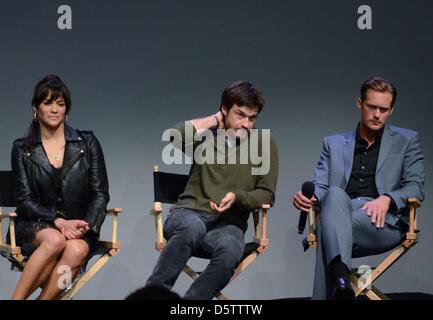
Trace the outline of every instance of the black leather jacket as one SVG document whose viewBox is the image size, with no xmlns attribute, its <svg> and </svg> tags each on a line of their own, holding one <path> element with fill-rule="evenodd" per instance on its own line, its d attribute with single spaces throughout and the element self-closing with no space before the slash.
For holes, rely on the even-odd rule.
<svg viewBox="0 0 433 320">
<path fill-rule="evenodd" d="M 57 199 L 54 181 L 53 171 L 41 142 L 40 133 L 35 136 L 35 140 L 31 148 L 27 148 L 24 143 L 25 138 L 14 141 L 11 159 L 15 182 L 15 193 L 17 205 L 17 232 L 21 221 L 53 221 L 59 214 L 56 210 L 56 201 L 62 203 L 64 210 L 61 214 L 67 219 L 79 219 L 87 221 L 92 233 L 98 233 L 105 218 L 106 207 L 109 200 L 108 181 L 103 153 L 100 144 L 91 131 L 76 130 L 65 124 L 65 137 L 66 141 L 63 165 L 59 178 L 61 199 Z"/>
</svg>

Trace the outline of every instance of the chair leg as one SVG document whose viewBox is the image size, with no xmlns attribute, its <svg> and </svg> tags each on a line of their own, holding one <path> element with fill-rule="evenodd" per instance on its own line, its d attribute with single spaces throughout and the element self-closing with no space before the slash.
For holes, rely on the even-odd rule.
<svg viewBox="0 0 433 320">
<path fill-rule="evenodd" d="M 352 273 L 351 276 L 351 283 L 355 286 L 355 298 L 361 295 L 365 295 L 371 300 L 390 300 L 386 295 L 381 292 L 381 291 L 371 284 L 373 282 L 371 278 L 366 281 L 360 278 L 362 277 L 356 273 Z M 362 282 L 362 286 L 367 286 L 365 289 L 361 290 L 356 290 L 357 289 L 359 289 L 361 280 Z M 371 289 L 367 287 L 371 285 Z"/>
<path fill-rule="evenodd" d="M 217 299 L 220 300 L 229 300 L 229 298 L 221 292 L 219 292 L 216 296 Z"/>
<path fill-rule="evenodd" d="M 110 253 L 105 253 L 102 257 L 98 259 L 94 265 L 88 270 L 85 273 L 71 288 L 66 290 L 62 295 L 60 299 L 61 300 L 71 300 L 90 279 L 106 264 L 111 257 Z"/>
<path fill-rule="evenodd" d="M 257 258 L 258 254 L 257 252 L 253 252 L 245 258 L 244 259 L 238 266 L 235 270 L 234 273 L 229 282 L 230 283 L 242 272 Z M 221 292 L 217 294 L 216 297 L 219 300 L 229 300 L 229 298 Z"/>
<path fill-rule="evenodd" d="M 229 282 L 230 283 L 243 271 L 255 260 L 258 255 L 258 253 L 257 252 L 253 252 L 242 261 L 241 262 L 235 270 L 234 273 Z M 189 276 L 190 276 L 192 280 L 196 280 L 199 276 L 199 274 L 187 265 L 186 264 L 182 271 L 184 272 Z M 219 300 L 229 300 L 229 298 L 221 292 L 219 292 L 215 297 Z"/>
<path fill-rule="evenodd" d="M 372 273 L 371 278 L 366 281 L 362 284 L 360 285 L 358 284 L 355 291 L 356 295 L 360 293 L 376 280 L 390 267 L 406 252 L 407 252 L 408 248 L 407 248 L 402 245 L 401 245 L 396 249 L 381 263 L 379 265 Z"/>
<path fill-rule="evenodd" d="M 229 282 L 230 283 L 242 272 L 257 258 L 258 254 L 257 252 L 253 252 L 245 258 L 244 258 L 243 262 L 242 260 L 236 269 L 235 269 L 234 273 Z"/>
<path fill-rule="evenodd" d="M 404 243 L 399 246 L 382 262 L 374 269 L 370 277 L 361 281 L 361 277 L 355 273 L 352 273 L 351 278 L 351 282 L 355 287 L 355 298 L 361 294 L 366 294 L 370 299 L 377 300 L 389 300 L 389 298 L 372 285 L 372 283 L 376 280 L 389 268 L 407 252 L 412 246 L 416 244 L 415 240 L 410 242 Z M 370 286 L 371 285 L 371 288 L 367 288 Z"/>
<path fill-rule="evenodd" d="M 193 280 L 195 280 L 199 277 L 199 273 L 198 273 L 191 268 L 187 265 L 185 265 L 183 269 L 183 273 L 184 272 Z"/>
<path fill-rule="evenodd" d="M 194 281 L 199 277 L 199 273 L 195 271 L 190 267 L 187 265 L 186 264 L 182 271 L 184 272 Z M 215 297 L 219 300 L 229 300 L 229 298 L 221 292 L 218 292 Z"/>
<path fill-rule="evenodd" d="M 390 300 L 388 297 L 375 287 L 373 286 L 372 285 L 371 289 L 367 289 L 364 291 L 366 291 L 365 293 L 370 300 Z"/>
</svg>

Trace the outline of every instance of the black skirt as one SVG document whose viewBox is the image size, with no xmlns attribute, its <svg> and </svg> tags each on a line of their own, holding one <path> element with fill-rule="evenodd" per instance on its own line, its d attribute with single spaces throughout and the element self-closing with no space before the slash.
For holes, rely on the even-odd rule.
<svg viewBox="0 0 433 320">
<path fill-rule="evenodd" d="M 21 220 L 16 222 L 16 242 L 17 246 L 32 245 L 33 242 L 36 236 L 36 233 L 44 229 L 49 228 L 53 229 L 58 230 L 53 222 L 47 221 Z M 97 249 L 98 245 L 98 234 L 88 234 L 90 233 L 84 235 L 83 239 L 89 246 L 89 253 L 93 252 Z M 9 237 L 9 233 L 6 241 L 10 243 Z"/>
</svg>

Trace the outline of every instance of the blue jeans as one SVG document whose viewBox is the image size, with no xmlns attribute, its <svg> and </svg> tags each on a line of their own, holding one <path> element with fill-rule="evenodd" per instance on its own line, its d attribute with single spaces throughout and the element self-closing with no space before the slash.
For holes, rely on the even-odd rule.
<svg viewBox="0 0 433 320">
<path fill-rule="evenodd" d="M 171 289 L 188 260 L 195 254 L 199 253 L 208 257 L 210 261 L 206 268 L 193 283 L 184 295 L 184 299 L 206 300 L 211 299 L 227 285 L 242 257 L 245 245 L 243 231 L 234 225 L 226 224 L 220 221 L 219 215 L 202 212 L 184 208 L 176 208 L 171 211 L 164 225 L 164 235 L 167 240 L 167 245 L 161 254 L 151 275 L 147 281 L 146 285 L 158 286 Z"/>
</svg>

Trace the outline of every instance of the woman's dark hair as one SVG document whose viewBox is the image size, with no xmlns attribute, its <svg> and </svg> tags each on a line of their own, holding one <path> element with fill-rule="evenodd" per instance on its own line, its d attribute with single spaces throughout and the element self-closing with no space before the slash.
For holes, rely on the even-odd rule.
<svg viewBox="0 0 433 320">
<path fill-rule="evenodd" d="M 66 110 L 66 114 L 68 114 L 70 110 L 71 106 L 71 99 L 69 90 L 58 75 L 47 75 L 41 80 L 36 84 L 34 91 L 33 97 L 31 102 L 32 106 L 36 108 L 49 96 L 50 96 L 49 102 L 56 101 L 60 96 L 65 102 Z M 36 118 L 31 124 L 26 134 L 24 144 L 27 149 L 31 149 L 32 145 L 33 145 L 37 135 L 39 134 L 39 123 Z"/>
<path fill-rule="evenodd" d="M 66 107 L 66 114 L 68 114 L 71 106 L 71 99 L 69 91 L 67 87 L 58 76 L 54 75 L 45 76 L 35 87 L 34 94 L 32 100 L 32 106 L 37 108 L 49 95 L 51 93 L 49 102 L 56 101 L 60 96 L 64 99 Z"/>
</svg>

